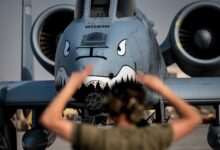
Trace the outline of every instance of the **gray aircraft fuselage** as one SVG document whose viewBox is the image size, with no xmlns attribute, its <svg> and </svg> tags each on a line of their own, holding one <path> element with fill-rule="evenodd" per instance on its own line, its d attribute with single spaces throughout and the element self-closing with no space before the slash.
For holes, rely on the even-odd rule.
<svg viewBox="0 0 220 150">
<path fill-rule="evenodd" d="M 154 26 L 147 19 L 139 9 L 134 15 L 119 18 L 116 14 L 117 10 L 117 0 L 110 1 L 110 5 L 108 17 L 103 17 L 91 16 L 92 11 L 90 5 L 91 5 L 90 0 L 86 0 L 82 17 L 76 19 L 67 27 L 62 35 L 58 44 L 55 61 L 55 82 L 57 87 L 62 87 L 66 82 L 71 73 L 77 71 L 82 70 L 86 65 L 91 64 L 94 66 L 94 70 L 84 83 L 86 87 L 92 84 L 95 88 L 98 84 L 103 89 L 107 86 L 112 87 L 116 82 L 127 81 L 135 81 L 135 73 L 138 69 L 146 73 L 153 74 L 163 78 L 167 75 L 166 66 L 163 60 L 158 44 L 156 40 L 156 36 L 152 27 Z M 102 16 L 102 12 L 97 14 Z"/>
</svg>

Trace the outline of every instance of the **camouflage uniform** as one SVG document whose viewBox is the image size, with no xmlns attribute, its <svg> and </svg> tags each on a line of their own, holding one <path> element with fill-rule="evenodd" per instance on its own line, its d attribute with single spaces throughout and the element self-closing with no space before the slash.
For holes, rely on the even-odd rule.
<svg viewBox="0 0 220 150">
<path fill-rule="evenodd" d="M 131 127 L 117 127 L 104 129 L 100 128 L 98 128 L 88 125 L 74 125 L 74 131 L 72 145 L 73 143 L 73 148 L 77 150 L 163 150 L 170 146 L 172 139 L 172 131 L 170 125 L 153 126 L 142 128 L 138 128 L 133 126 Z"/>
</svg>

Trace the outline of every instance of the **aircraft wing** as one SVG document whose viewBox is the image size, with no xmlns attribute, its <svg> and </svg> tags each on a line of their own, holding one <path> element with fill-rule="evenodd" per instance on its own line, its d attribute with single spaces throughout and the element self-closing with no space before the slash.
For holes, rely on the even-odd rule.
<svg viewBox="0 0 220 150">
<path fill-rule="evenodd" d="M 52 99 L 55 95 L 56 93 L 54 81 L 19 81 L 17 82 L 0 82 L 0 101 L 3 105 L 7 106 L 26 107 L 34 107 L 42 105 L 47 105 Z"/>
<path fill-rule="evenodd" d="M 47 105 L 53 98 L 56 94 L 56 91 L 54 81 L 19 81 L 17 82 L 0 82 L 0 102 L 4 105 L 8 106 L 25 107 L 34 107 L 38 106 Z M 209 105 L 220 104 L 220 77 L 200 77 L 196 78 L 169 78 L 165 79 L 165 82 L 176 94 L 190 103 L 196 105 Z"/>
<path fill-rule="evenodd" d="M 165 82 L 176 94 L 190 103 L 194 105 L 211 105 L 220 104 L 220 77 L 199 77 L 197 78 L 179 78 L 169 79 L 165 79 Z"/>
</svg>

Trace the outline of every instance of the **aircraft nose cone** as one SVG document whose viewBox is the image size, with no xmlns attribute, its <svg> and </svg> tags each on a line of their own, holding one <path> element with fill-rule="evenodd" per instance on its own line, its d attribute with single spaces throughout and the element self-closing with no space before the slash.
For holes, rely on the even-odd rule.
<svg viewBox="0 0 220 150">
<path fill-rule="evenodd" d="M 205 29 L 201 29 L 197 31 L 196 32 L 194 38 L 195 43 L 199 48 L 204 49 L 208 49 L 210 46 L 212 42 L 212 35 L 210 31 Z"/>
</svg>

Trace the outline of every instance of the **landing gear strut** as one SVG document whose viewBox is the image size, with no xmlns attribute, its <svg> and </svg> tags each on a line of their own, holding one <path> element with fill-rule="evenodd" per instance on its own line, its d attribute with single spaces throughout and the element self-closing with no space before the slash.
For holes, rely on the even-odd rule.
<svg viewBox="0 0 220 150">
<path fill-rule="evenodd" d="M 10 119 L 16 111 L 15 109 L 8 108 L 4 106 L 4 108 L 1 103 L 1 98 L 0 100 L 0 150 L 17 150 L 17 145 L 16 130 L 14 126 L 14 125 Z M 6 112 L 5 110 L 7 110 L 7 114 Z"/>
<path fill-rule="evenodd" d="M 6 122 L 2 128 L 1 126 L 0 133 L 0 150 L 15 150 L 17 149 L 17 145 L 16 130 L 11 120 L 10 120 Z"/>
</svg>

